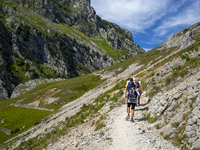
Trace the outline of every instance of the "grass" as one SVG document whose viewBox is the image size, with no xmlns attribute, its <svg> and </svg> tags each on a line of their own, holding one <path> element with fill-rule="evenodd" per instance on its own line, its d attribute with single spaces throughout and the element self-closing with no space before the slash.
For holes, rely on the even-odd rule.
<svg viewBox="0 0 200 150">
<path fill-rule="evenodd" d="M 179 127 L 179 123 L 175 123 L 171 125 L 177 129 L 174 131 L 172 139 L 171 139 L 173 144 L 179 147 L 182 143 L 183 141 L 187 141 L 188 139 L 187 134 L 184 134 L 185 129 L 187 125 L 188 124 L 184 123 L 180 126 Z"/>
<path fill-rule="evenodd" d="M 123 56 L 125 57 L 126 55 L 127 57 L 129 52 L 128 51 L 124 52 L 126 51 L 120 49 L 116 49 L 110 46 L 106 41 L 106 39 L 102 39 L 100 40 L 93 40 L 96 44 L 103 48 L 103 50 L 107 52 L 107 54 L 111 57 L 116 61 L 122 61 Z"/>
<path fill-rule="evenodd" d="M 174 122 L 173 124 L 172 122 L 172 127 L 178 128 L 176 127 L 178 127 L 180 123 L 178 122 Z"/>
<path fill-rule="evenodd" d="M 80 91 L 84 90 L 85 92 L 90 88 L 94 88 L 97 84 L 102 83 L 98 76 L 93 76 L 91 75 L 88 79 L 88 76 L 83 76 L 63 81 L 59 81 L 51 83 L 41 85 L 17 98 L 12 99 L 5 101 L 0 101 L 0 107 L 1 113 L 10 117 L 10 118 L 0 115 L 0 116 L 5 118 L 5 122 L 9 125 L 3 127 L 14 130 L 19 128 L 23 128 L 23 126 L 27 126 L 24 129 L 19 131 L 12 135 L 12 137 L 26 130 L 35 124 L 39 123 L 39 122 L 47 117 L 51 114 L 51 112 L 31 109 L 25 109 L 10 107 L 10 103 L 14 103 L 21 99 L 25 98 L 24 100 L 26 101 L 26 95 L 28 98 L 28 95 L 33 98 L 32 95 L 36 95 L 40 94 L 40 92 L 44 94 L 46 90 L 47 91 L 53 87 L 57 87 L 64 88 L 68 87 L 66 91 L 65 92 L 65 96 L 68 90 L 73 90 L 68 88 L 70 87 L 73 88 L 77 91 L 77 97 L 74 97 L 74 99 L 78 98 L 78 95 L 83 92 Z M 118 106 L 118 100 L 123 94 L 123 90 L 126 81 L 122 81 L 105 93 L 96 99 L 94 101 L 95 105 L 91 104 L 87 105 L 83 105 L 80 112 L 70 118 L 66 118 L 66 121 L 63 123 L 64 127 L 63 129 L 58 129 L 57 127 L 50 133 L 44 135 L 44 138 L 40 139 L 37 137 L 31 139 L 26 142 L 24 142 L 16 149 L 23 149 L 44 148 L 47 146 L 49 141 L 54 141 L 58 137 L 64 134 L 66 134 L 68 129 L 79 124 L 83 123 L 86 118 L 92 118 L 108 101 L 114 102 L 112 105 L 112 109 Z M 106 116 L 102 116 L 99 121 L 95 122 L 96 130 L 98 130 L 105 126 L 103 122 Z M 1 143 L 9 139 L 11 136 L 4 135 L 0 132 L 1 139 Z M 104 99 L 111 93 L 116 90 L 120 91 L 114 95 L 111 99 Z M 23 117 L 23 119 L 19 118 L 22 122 L 17 122 L 18 116 Z M 57 111 L 62 105 L 62 104 L 57 106 Z M 30 120 L 31 122 L 23 120 Z M 83 83 L 81 84 L 75 84 L 77 83 Z M 30 118 L 35 118 L 31 120 Z M 28 101 L 30 102 L 34 100 Z M 87 77 L 87 81 L 86 78 Z"/>
<path fill-rule="evenodd" d="M 94 100 L 95 105 L 91 104 L 86 105 L 85 103 L 81 108 L 80 112 L 77 113 L 73 116 L 65 119 L 65 121 L 60 123 L 61 124 L 64 126 L 61 130 L 57 127 L 56 127 L 50 132 L 46 134 L 42 135 L 38 135 L 38 136 L 23 142 L 16 148 L 16 150 L 21 149 L 43 149 L 47 147 L 47 145 L 51 143 L 56 141 L 59 137 L 68 133 L 68 129 L 70 129 L 70 128 L 78 125 L 84 123 L 84 121 L 87 117 L 90 120 L 92 120 L 95 115 L 98 115 L 98 111 L 109 101 L 115 101 L 117 104 L 116 96 L 119 100 L 119 96 L 121 97 L 123 94 L 124 93 L 120 90 L 121 91 L 117 93 L 115 98 L 111 99 L 105 99 L 108 95 L 114 91 L 118 90 L 124 88 L 125 82 L 127 81 L 122 81 L 119 83 L 114 87 L 99 97 Z M 101 116 L 98 121 L 94 122 L 93 120 L 92 125 L 95 125 L 95 131 L 96 131 L 104 127 L 105 127 L 105 125 L 102 121 L 106 119 L 106 114 L 105 114 Z M 106 140 L 111 140 L 111 138 L 107 138 Z M 102 137 L 104 133 L 101 133 L 101 135 Z M 114 108 L 116 105 L 112 107 Z M 37 137 L 42 136 L 39 138 Z"/>
<path fill-rule="evenodd" d="M 4 101 L 0 101 L 0 118 L 5 119 L 5 123 L 1 125 L 1 126 L 13 131 L 16 131 L 16 129 L 22 129 L 15 133 L 10 136 L 6 135 L 4 132 L 0 131 L 0 142 L 1 144 L 7 140 L 28 129 L 33 126 L 52 113 L 52 112 L 33 109 L 21 108 L 17 108 L 9 105 L 12 103 L 15 103 L 20 100 L 22 100 L 21 105 L 30 103 L 35 101 L 39 99 L 44 100 L 41 98 L 44 98 L 50 96 L 55 97 L 59 97 L 61 98 L 57 101 L 53 103 L 45 105 L 43 102 L 39 107 L 42 107 L 54 109 L 57 111 L 60 107 L 78 98 L 86 92 L 102 83 L 101 79 L 97 76 L 91 75 L 85 75 L 79 77 L 67 80 L 59 81 L 40 85 L 34 89 L 18 97 Z M 47 90 L 48 91 L 53 88 L 56 88 L 58 92 L 54 93 L 52 92 L 48 93 Z M 45 95 L 45 94 L 49 94 L 50 95 Z M 22 127 L 25 126 L 25 128 Z"/>
<path fill-rule="evenodd" d="M 194 148 L 191 150 L 200 150 L 200 148 Z"/>
<path fill-rule="evenodd" d="M 185 56 L 181 58 L 184 59 L 186 59 L 186 61 L 184 65 L 180 66 L 179 65 L 174 67 L 171 75 L 166 78 L 165 80 L 165 84 L 161 84 L 162 87 L 159 87 L 159 88 L 155 85 L 157 84 L 156 82 L 154 86 L 152 81 L 152 87 L 151 91 L 147 93 L 147 96 L 152 97 L 160 91 L 160 88 L 166 87 L 172 83 L 175 83 L 177 78 L 180 77 L 182 78 L 180 79 L 184 79 L 184 77 L 188 74 L 188 70 L 190 69 L 194 69 L 199 67 L 200 65 L 200 58 L 198 57 L 190 59 L 189 58 L 188 56 L 184 55 Z M 169 57 L 170 58 L 165 59 L 157 64 L 147 72 L 151 73 L 150 74 L 150 75 L 143 78 L 143 80 L 149 77 L 151 77 L 155 74 L 153 70 L 154 70 L 159 67 L 167 63 L 167 62 L 171 62 L 173 59 L 178 58 L 184 53 L 187 52 L 192 52 L 193 50 L 197 50 L 200 44 L 198 43 L 200 42 L 196 42 L 185 49 L 176 53 Z M 141 77 L 146 75 L 142 73 L 141 73 L 138 75 Z M 171 47 L 170 52 L 174 50 Z M 173 48 L 176 49 L 177 47 Z"/>
<path fill-rule="evenodd" d="M 62 105 L 70 102 L 78 98 L 86 92 L 95 87 L 101 84 L 102 82 L 99 76 L 89 75 L 82 75 L 84 76 L 79 76 L 79 77 L 66 80 L 58 81 L 50 83 L 44 84 L 38 86 L 34 89 L 30 91 L 29 91 L 22 95 L 13 99 L 16 101 L 23 99 L 23 103 L 22 101 L 21 104 L 27 104 L 35 101 L 39 99 L 40 99 L 41 102 L 40 107 L 43 107 L 51 109 L 57 109 L 62 106 Z M 54 103 L 48 104 L 44 104 L 45 98 L 47 98 L 48 97 L 60 97 L 59 100 Z"/>
<path fill-rule="evenodd" d="M 158 117 L 156 116 L 152 117 L 148 114 L 143 114 L 143 118 L 145 118 L 146 119 L 148 123 L 152 123 L 157 121 L 158 119 Z"/>
<path fill-rule="evenodd" d="M 20 108 L 13 107 L 9 106 L 9 101 L 1 101 L 0 104 L 0 115 L 5 121 L 5 123 L 0 126 L 8 129 L 12 131 L 12 135 L 6 135 L 4 132 L 0 131 L 0 142 L 1 144 L 7 140 L 25 131 L 39 122 L 44 118 L 50 114 L 50 112 L 46 111 L 32 109 Z M 19 132 L 14 132 L 14 131 L 18 131 Z"/>
<path fill-rule="evenodd" d="M 166 140 L 169 140 L 170 138 L 168 134 L 164 136 L 165 141 Z"/>
<path fill-rule="evenodd" d="M 200 66 L 200 58 L 196 57 L 197 58 L 188 59 L 185 63 L 185 64 L 181 66 L 177 66 L 177 68 L 176 68 L 172 71 L 172 75 L 166 79 L 166 84 L 165 84 L 166 86 L 173 82 L 174 82 L 174 81 L 177 77 L 181 77 L 183 78 L 188 74 L 188 70 L 190 70 L 185 68 L 189 68 L 192 69 L 196 68 Z"/>
</svg>

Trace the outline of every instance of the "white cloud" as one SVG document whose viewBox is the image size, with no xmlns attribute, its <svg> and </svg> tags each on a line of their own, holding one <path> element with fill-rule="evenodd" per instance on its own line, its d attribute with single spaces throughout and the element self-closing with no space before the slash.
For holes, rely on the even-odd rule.
<svg viewBox="0 0 200 150">
<path fill-rule="evenodd" d="M 117 0 L 113 1 L 109 0 L 91 0 L 91 4 L 95 9 L 98 15 L 107 20 L 113 22 L 117 24 L 134 32 L 143 32 L 147 29 L 152 27 L 156 24 L 157 27 L 157 21 L 162 24 L 154 30 L 158 32 L 160 36 L 164 35 L 168 32 L 167 29 L 171 29 L 169 28 L 180 25 L 185 24 L 191 25 L 191 23 L 194 23 L 200 20 L 200 11 L 199 7 L 200 5 L 200 1 L 190 0 L 180 0 L 176 1 L 170 0 L 164 0 L 160 1 L 156 0 Z M 187 2 L 190 2 L 191 5 L 185 10 L 179 13 L 179 9 Z"/>
<path fill-rule="evenodd" d="M 164 11 L 168 11 L 167 5 L 168 6 L 170 1 L 168 0 L 164 0 L 160 1 L 154 0 L 148 1 L 150 0 L 117 0 L 113 1 L 109 0 L 92 0 L 91 4 L 95 9 L 97 13 L 97 15 L 99 15 L 104 19 L 108 20 L 108 21 L 116 23 L 119 25 L 134 31 L 139 32 L 140 32 L 154 25 L 155 21 L 159 19 L 163 16 L 164 16 L 166 12 Z"/>
<path fill-rule="evenodd" d="M 152 50 L 149 48 L 142 48 L 146 51 Z"/>
<path fill-rule="evenodd" d="M 200 21 L 200 0 L 140 0 L 98 0 L 91 0 L 91 4 L 94 8 L 99 16 L 104 19 L 117 24 L 123 28 L 129 29 L 132 33 L 134 37 L 139 43 L 140 47 L 146 47 L 146 50 L 153 45 L 158 45 L 166 40 L 175 33 Z"/>
<path fill-rule="evenodd" d="M 160 36 L 164 35 L 168 33 L 169 34 L 173 34 L 169 32 L 171 31 L 170 30 L 176 27 L 181 26 L 189 26 L 194 24 L 200 21 L 200 8 L 199 10 L 200 5 L 200 1 L 196 1 L 191 5 L 177 14 L 176 16 L 172 16 L 168 18 L 164 21 L 163 21 L 161 25 L 155 29 L 154 30 L 156 33 L 157 34 L 159 33 Z"/>
</svg>

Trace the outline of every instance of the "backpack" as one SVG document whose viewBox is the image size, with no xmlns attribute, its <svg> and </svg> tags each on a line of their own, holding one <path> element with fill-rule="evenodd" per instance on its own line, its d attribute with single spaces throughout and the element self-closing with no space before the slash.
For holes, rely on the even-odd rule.
<svg viewBox="0 0 200 150">
<path fill-rule="evenodd" d="M 127 86 L 127 87 L 128 92 L 130 88 L 131 90 L 131 83 L 133 82 L 129 82 Z"/>
<path fill-rule="evenodd" d="M 133 83 L 135 86 L 135 83 L 134 82 L 129 82 L 127 86 L 127 90 L 131 89 L 131 84 Z"/>
<path fill-rule="evenodd" d="M 136 91 L 132 88 L 128 90 L 128 99 L 131 101 L 135 101 L 137 99 L 137 95 Z"/>
<path fill-rule="evenodd" d="M 138 89 L 140 86 L 139 81 L 135 81 L 135 83 Z"/>
</svg>

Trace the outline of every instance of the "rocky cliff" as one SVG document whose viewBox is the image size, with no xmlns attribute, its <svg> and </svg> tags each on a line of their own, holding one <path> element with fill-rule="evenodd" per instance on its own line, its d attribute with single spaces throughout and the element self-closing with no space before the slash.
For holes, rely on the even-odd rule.
<svg viewBox="0 0 200 150">
<path fill-rule="evenodd" d="M 172 47 L 177 46 L 181 46 L 180 49 L 181 50 L 182 50 L 186 48 L 190 45 L 194 43 L 195 43 L 195 41 L 198 37 L 200 33 L 200 28 L 199 23 L 197 23 L 192 26 L 185 29 L 172 36 L 166 41 L 157 47 L 157 50 L 161 50 L 163 49 Z"/>
<path fill-rule="evenodd" d="M 0 85 L 0 100 L 8 99 L 16 86 L 21 83 L 31 79 L 44 78 L 55 78 L 59 77 L 64 78 L 70 78 L 78 76 L 82 74 L 89 73 L 129 58 L 144 52 L 138 45 L 134 43 L 131 32 L 121 28 L 117 25 L 104 20 L 97 16 L 95 10 L 90 5 L 90 1 L 86 0 L 82 1 L 78 0 L 55 0 L 51 1 L 47 0 L 28 0 L 4 1 L 4 0 L 0 2 L 0 24 L 1 28 L 0 35 Z"/>
<path fill-rule="evenodd" d="M 163 60 L 156 64 L 150 69 L 153 70 L 148 77 L 144 77 L 144 80 L 146 83 L 148 95 L 150 98 L 149 109 L 147 118 L 153 122 L 152 126 L 154 126 L 158 129 L 158 133 L 171 142 L 182 149 L 191 149 L 200 148 L 199 141 L 200 136 L 199 132 L 200 128 L 200 111 L 199 107 L 200 95 L 200 42 L 199 38 L 200 36 L 200 23 L 198 23 L 178 33 L 171 37 L 165 42 L 155 49 L 158 50 L 167 50 L 170 54 L 170 57 L 162 59 Z M 174 51 L 170 52 L 169 47 Z"/>
</svg>

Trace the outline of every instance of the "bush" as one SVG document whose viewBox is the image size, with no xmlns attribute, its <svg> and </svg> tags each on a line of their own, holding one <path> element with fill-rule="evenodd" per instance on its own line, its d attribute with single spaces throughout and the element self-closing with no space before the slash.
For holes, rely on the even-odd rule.
<svg viewBox="0 0 200 150">
<path fill-rule="evenodd" d="M 12 134 L 17 132 L 21 130 L 19 128 L 15 128 L 15 129 L 11 131 Z"/>
<path fill-rule="evenodd" d="M 30 66 L 27 62 L 25 65 L 25 71 L 28 71 L 30 68 Z"/>
<path fill-rule="evenodd" d="M 96 126 L 95 131 L 96 131 L 106 126 L 102 121 L 101 123 Z"/>
<path fill-rule="evenodd" d="M 152 72 L 150 75 L 150 77 L 153 77 L 155 73 L 156 72 Z"/>
<path fill-rule="evenodd" d="M 105 55 L 103 55 L 103 58 L 106 62 L 107 60 L 107 56 Z"/>
<path fill-rule="evenodd" d="M 172 123 L 172 126 L 176 128 L 178 127 L 180 123 L 178 122 L 174 122 L 176 123 Z"/>
<path fill-rule="evenodd" d="M 147 114 L 143 114 L 144 118 L 148 121 L 146 122 L 152 123 L 158 120 L 157 116 L 153 117 L 149 117 L 151 116 L 149 114 L 145 115 Z"/>
<path fill-rule="evenodd" d="M 158 72 L 157 71 L 156 76 L 159 76 L 161 74 Z"/>
<path fill-rule="evenodd" d="M 190 59 L 188 55 L 184 55 L 180 57 L 183 59 L 186 59 L 186 61 L 189 61 Z"/>
<path fill-rule="evenodd" d="M 19 66 L 23 66 L 24 64 L 24 60 L 22 58 L 18 58 L 17 60 L 16 58 L 16 64 Z"/>
<path fill-rule="evenodd" d="M 35 79 L 39 78 L 39 76 L 37 72 L 36 73 L 34 69 L 33 72 L 31 75 L 31 79 Z"/>
<path fill-rule="evenodd" d="M 165 135 L 164 138 L 165 140 L 169 140 L 169 135 Z"/>
</svg>

